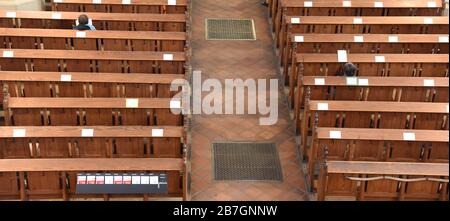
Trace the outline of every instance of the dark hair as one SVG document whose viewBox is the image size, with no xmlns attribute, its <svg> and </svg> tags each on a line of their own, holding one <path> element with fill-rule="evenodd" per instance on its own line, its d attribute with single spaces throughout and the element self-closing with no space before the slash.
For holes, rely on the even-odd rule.
<svg viewBox="0 0 450 221">
<path fill-rule="evenodd" d="M 87 15 L 83 14 L 81 15 L 80 15 L 78 19 L 79 25 L 87 25 L 89 23 L 89 19 Z"/>
<path fill-rule="evenodd" d="M 346 64 L 342 66 L 340 70 L 338 71 L 337 76 L 339 76 L 352 77 L 356 75 L 357 68 L 354 64 L 350 63 L 346 63 Z"/>
</svg>

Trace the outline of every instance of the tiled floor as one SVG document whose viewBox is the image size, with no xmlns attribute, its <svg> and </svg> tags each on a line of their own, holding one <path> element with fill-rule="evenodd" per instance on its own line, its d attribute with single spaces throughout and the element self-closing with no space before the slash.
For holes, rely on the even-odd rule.
<svg viewBox="0 0 450 221">
<path fill-rule="evenodd" d="M 294 130 L 284 98 L 281 87 L 279 87 L 279 118 L 277 124 L 272 126 L 259 126 L 259 116 L 253 115 L 195 115 L 193 119 L 192 136 L 192 165 L 191 200 L 208 200 L 231 201 L 252 200 L 285 201 L 304 200 L 304 181 L 300 169 L 295 143 Z M 267 16 L 267 8 L 261 5 L 259 0 L 194 0 L 192 12 L 193 18 L 193 40 L 192 44 L 193 54 L 192 63 L 194 70 L 201 70 L 204 78 L 214 78 L 219 80 L 240 78 L 244 80 L 249 79 L 278 79 L 276 59 L 273 49 L 271 36 Z M 214 181 L 212 176 L 211 145 L 215 141 L 269 141 L 277 143 L 283 171 L 284 182 L 220 182 Z M 249 18 L 255 20 L 257 37 L 257 41 L 205 41 L 205 18 Z"/>
</svg>

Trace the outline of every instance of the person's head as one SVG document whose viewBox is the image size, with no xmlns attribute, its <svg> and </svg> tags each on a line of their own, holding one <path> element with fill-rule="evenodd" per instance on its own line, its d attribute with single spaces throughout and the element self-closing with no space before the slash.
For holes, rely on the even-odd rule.
<svg viewBox="0 0 450 221">
<path fill-rule="evenodd" d="M 79 25 L 87 25 L 89 23 L 89 19 L 87 15 L 83 14 L 79 16 L 78 21 Z"/>
<path fill-rule="evenodd" d="M 356 75 L 357 67 L 353 64 L 349 62 L 350 63 L 346 63 L 342 68 L 342 73 L 340 73 L 341 76 L 348 77 L 354 77 Z"/>
</svg>

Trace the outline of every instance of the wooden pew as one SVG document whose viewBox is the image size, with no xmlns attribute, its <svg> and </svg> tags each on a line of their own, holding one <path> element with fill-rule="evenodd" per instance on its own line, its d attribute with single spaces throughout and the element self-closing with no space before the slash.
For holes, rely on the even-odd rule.
<svg viewBox="0 0 450 221">
<path fill-rule="evenodd" d="M 0 49 L 0 64 L 1 71 L 42 71 L 65 72 L 101 72 L 124 73 L 161 73 L 184 74 L 185 70 L 184 66 L 186 60 L 186 56 L 184 52 L 150 52 L 138 51 L 132 52 L 120 51 L 102 51 L 76 50 L 41 50 L 19 49 L 8 50 Z"/>
<path fill-rule="evenodd" d="M 449 178 L 449 164 L 425 163 L 384 162 L 366 162 L 326 161 L 321 165 L 318 184 L 317 199 L 321 201 L 335 197 L 350 197 L 357 200 L 435 200 L 448 201 L 449 197 L 448 176 Z"/>
<path fill-rule="evenodd" d="M 106 200 L 113 198 L 133 197 L 148 200 L 149 198 L 174 197 L 186 199 L 185 191 L 186 186 L 185 177 L 185 167 L 183 159 L 165 158 L 167 159 L 132 159 L 124 158 L 122 159 L 4 159 L 0 160 L 0 199 L 7 200 L 59 199 L 66 200 L 81 198 L 98 198 Z M 141 194 L 131 195 L 76 195 L 77 173 L 96 173 L 100 172 L 111 173 L 119 173 L 124 172 L 132 174 L 139 174 L 143 172 L 162 172 L 167 174 L 168 188 L 168 195 L 147 195 Z"/>
<path fill-rule="evenodd" d="M 178 126 L 119 126 L 115 127 L 107 126 L 86 126 L 82 127 L 72 126 L 54 126 L 50 127 L 34 126 L 20 126 L 16 127 L 0 127 L 0 143 L 2 147 L 0 151 L 0 159 L 20 159 L 43 158 L 183 158 L 184 145 L 186 144 L 185 132 L 185 128 Z"/>
<path fill-rule="evenodd" d="M 307 143 L 307 138 L 311 130 L 314 135 L 314 127 L 320 127 L 353 128 L 371 128 L 394 129 L 442 130 L 448 130 L 448 111 L 449 103 L 432 103 L 410 102 L 390 102 L 368 101 L 310 101 L 307 96 L 306 104 L 301 116 L 296 124 L 301 128 L 301 146 L 304 150 L 311 145 Z"/>
<path fill-rule="evenodd" d="M 448 17 L 442 16 L 433 16 L 429 17 L 425 16 L 398 16 L 394 17 L 384 16 L 363 16 L 359 17 L 347 16 L 341 16 L 337 17 L 333 16 L 286 16 L 281 30 L 277 38 L 277 47 L 280 53 L 282 53 L 287 45 L 287 40 L 293 35 L 298 33 L 331 34 L 449 34 L 448 23 Z"/>
<path fill-rule="evenodd" d="M 288 68 L 292 59 L 292 55 L 294 52 L 299 53 L 333 53 L 339 50 L 347 50 L 351 53 L 407 53 L 412 54 L 416 53 L 420 54 L 433 53 L 448 53 L 448 34 L 401 34 L 397 35 L 379 34 L 337 34 L 297 34 L 288 39 L 284 52 L 280 56 L 281 64 L 284 68 L 284 73 L 288 72 Z"/>
<path fill-rule="evenodd" d="M 299 90 L 296 90 L 294 108 L 294 119 L 297 120 L 300 115 L 301 111 L 304 107 L 304 102 L 307 95 L 312 100 L 343 100 L 366 101 L 387 101 L 410 102 L 449 102 L 448 88 L 449 88 L 448 78 L 406 77 L 373 77 L 349 78 L 333 76 L 303 76 L 300 82 Z M 361 85 L 360 82 L 367 82 L 367 85 Z"/>
<path fill-rule="evenodd" d="M 316 179 L 315 169 L 318 161 L 324 153 L 320 153 L 319 150 L 326 150 L 327 160 L 348 161 L 379 161 L 402 162 L 448 163 L 449 159 L 449 151 L 448 147 L 449 139 L 449 131 L 423 130 L 373 129 L 347 128 L 324 128 L 320 127 L 315 129 L 312 139 L 312 144 L 306 152 L 304 159 L 307 159 L 307 168 L 309 176 L 309 185 L 312 185 Z"/>
<path fill-rule="evenodd" d="M 347 61 L 354 64 L 358 67 L 357 76 L 361 76 L 402 77 L 448 77 L 448 54 L 348 54 Z M 293 107 L 294 101 L 296 85 L 301 85 L 301 77 L 306 76 L 335 76 L 338 71 L 345 62 L 339 62 L 338 54 L 294 54 L 289 76 L 285 76 L 285 84 L 289 85 L 289 102 Z"/>
<path fill-rule="evenodd" d="M 5 101 L 3 106 L 5 110 L 5 121 L 6 125 L 19 126 L 93 126 L 97 125 L 106 126 L 137 126 L 141 125 L 150 126 L 154 125 L 163 126 L 179 126 L 183 125 L 183 117 L 172 113 L 170 109 L 181 110 L 181 101 L 178 99 L 175 105 L 175 100 L 168 98 L 145 98 L 135 99 L 113 98 L 12 98 L 5 95 Z"/>
<path fill-rule="evenodd" d="M 437 16 L 442 15 L 443 7 L 442 1 L 418 0 L 374 1 L 360 0 L 347 1 L 344 5 L 344 1 L 340 0 L 321 0 L 317 1 L 293 0 L 277 0 L 278 5 L 272 8 L 272 22 L 273 30 L 277 35 L 281 28 L 281 24 L 283 16 Z M 347 5 L 349 1 L 351 5 Z"/>
<path fill-rule="evenodd" d="M 52 11 L 65 11 L 88 12 L 100 12 L 123 13 L 149 13 L 172 14 L 183 14 L 187 11 L 190 4 L 190 0 L 176 0 L 172 1 L 164 0 L 131 0 L 127 1 L 119 0 L 103 0 L 99 3 L 95 3 L 91 0 L 51 0 Z"/>
<path fill-rule="evenodd" d="M 122 31 L 84 31 L 53 29 L 27 29 L 5 28 L 0 28 L 0 43 L 2 48 L 9 49 L 61 49 L 84 50 L 100 50 L 135 51 L 166 51 L 181 52 L 186 50 L 187 44 L 187 40 L 186 33 L 182 32 L 144 32 L 138 31 L 134 32 Z"/>
<path fill-rule="evenodd" d="M 186 31 L 187 16 L 183 14 L 143 14 L 121 13 L 104 13 L 90 12 L 85 14 L 92 20 L 94 26 L 99 30 L 112 30 L 135 31 L 159 31 L 182 32 Z M 0 10 L 0 27 L 11 28 L 23 28 L 68 29 L 72 29 L 76 25 L 75 22 L 80 14 L 79 12 L 60 12 L 38 11 L 14 11 Z"/>
</svg>

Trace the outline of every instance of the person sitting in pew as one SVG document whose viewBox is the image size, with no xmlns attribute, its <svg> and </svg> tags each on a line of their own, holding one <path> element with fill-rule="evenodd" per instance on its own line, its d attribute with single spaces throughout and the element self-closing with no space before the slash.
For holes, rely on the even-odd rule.
<svg viewBox="0 0 450 221">
<path fill-rule="evenodd" d="M 80 15 L 77 21 L 77 26 L 74 27 L 74 30 L 84 31 L 85 30 L 90 30 L 95 31 L 96 29 L 92 24 L 91 20 L 89 19 L 87 15 L 83 14 L 81 15 Z"/>
<path fill-rule="evenodd" d="M 341 66 L 341 67 L 336 74 L 336 76 L 349 77 L 354 77 L 356 74 L 357 68 L 353 63 L 349 62 Z"/>
</svg>

